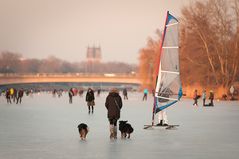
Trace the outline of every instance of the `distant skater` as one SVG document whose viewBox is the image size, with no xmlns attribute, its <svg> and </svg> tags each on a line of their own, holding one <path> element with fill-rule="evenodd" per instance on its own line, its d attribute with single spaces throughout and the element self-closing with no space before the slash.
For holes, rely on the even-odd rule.
<svg viewBox="0 0 239 159">
<path fill-rule="evenodd" d="M 230 100 L 234 100 L 234 94 L 235 90 L 233 86 L 231 86 L 229 90 L 230 92 L 230 96 L 231 96 Z"/>
<path fill-rule="evenodd" d="M 144 89 L 143 101 L 146 100 L 147 100 L 148 93 L 148 89 Z"/>
<path fill-rule="evenodd" d="M 24 96 L 24 92 L 23 89 L 19 89 L 21 90 L 18 90 L 17 100 L 16 104 L 20 103 L 21 105 L 23 94 Z"/>
<path fill-rule="evenodd" d="M 198 100 L 197 102 L 198 98 L 197 89 L 195 89 L 193 96 L 194 102 L 193 104 L 194 106 L 198 106 Z"/>
<path fill-rule="evenodd" d="M 17 101 L 17 97 L 18 93 L 16 89 L 14 87 L 13 92 L 13 96 L 12 94 L 13 98 L 13 102 L 16 103 Z"/>
<path fill-rule="evenodd" d="M 110 139 L 117 139 L 117 122 L 120 117 L 120 111 L 122 107 L 122 100 L 117 89 L 115 88 L 114 87 L 109 93 L 106 99 L 105 106 L 108 112 L 107 115 L 109 122 L 110 126 Z"/>
<path fill-rule="evenodd" d="M 53 98 L 54 96 L 55 98 L 57 91 L 55 88 L 52 93 L 53 94 Z"/>
<path fill-rule="evenodd" d="M 123 90 L 124 101 L 125 99 L 128 100 L 127 89 L 125 87 Z"/>
<path fill-rule="evenodd" d="M 11 104 L 11 94 L 9 89 L 6 90 L 6 95 L 7 103 Z"/>
<path fill-rule="evenodd" d="M 14 99 L 14 89 L 12 88 L 10 88 L 9 92 L 10 90 L 10 98 L 13 99 Z"/>
<path fill-rule="evenodd" d="M 84 92 L 83 88 L 82 90 L 81 88 L 79 91 L 79 96 L 82 97 Z"/>
<path fill-rule="evenodd" d="M 72 88 L 71 88 L 68 93 L 69 97 L 69 103 L 72 104 L 73 100 L 72 100 L 74 93 Z"/>
<path fill-rule="evenodd" d="M 88 108 L 88 113 L 90 114 L 91 111 L 93 115 L 94 110 L 94 106 L 95 104 L 94 99 L 95 101 L 94 92 L 91 88 L 88 88 L 86 95 L 86 100 Z"/>
<path fill-rule="evenodd" d="M 202 93 L 203 105 L 204 107 L 206 105 L 205 101 L 206 103 L 206 90 L 204 89 Z"/>
<path fill-rule="evenodd" d="M 99 98 L 101 91 L 100 87 L 97 91 L 97 95 Z"/>
<path fill-rule="evenodd" d="M 214 101 L 214 93 L 211 89 L 210 91 L 209 98 L 210 101 L 209 106 L 214 106 L 213 99 Z"/>
</svg>

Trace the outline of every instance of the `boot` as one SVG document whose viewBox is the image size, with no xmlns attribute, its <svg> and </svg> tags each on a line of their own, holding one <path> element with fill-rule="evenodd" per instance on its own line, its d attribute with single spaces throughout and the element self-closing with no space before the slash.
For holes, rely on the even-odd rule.
<svg viewBox="0 0 239 159">
<path fill-rule="evenodd" d="M 163 124 L 163 120 L 159 120 L 161 121 L 156 125 L 158 126 L 162 126 Z"/>
<path fill-rule="evenodd" d="M 114 137 L 114 125 L 110 125 L 110 139 L 113 139 Z"/>
<path fill-rule="evenodd" d="M 117 126 L 114 126 L 114 139 L 117 139 Z"/>
<path fill-rule="evenodd" d="M 163 126 L 168 126 L 168 124 L 166 123 L 164 123 Z"/>
</svg>

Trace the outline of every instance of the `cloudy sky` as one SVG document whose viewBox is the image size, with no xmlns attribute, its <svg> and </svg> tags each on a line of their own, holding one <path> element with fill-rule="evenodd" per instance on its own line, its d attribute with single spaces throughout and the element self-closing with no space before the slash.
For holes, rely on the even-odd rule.
<svg viewBox="0 0 239 159">
<path fill-rule="evenodd" d="M 9 51 L 19 53 L 28 58 L 45 58 L 51 55 L 73 62 L 83 61 L 86 57 L 86 50 L 87 46 L 101 46 L 103 61 L 118 61 L 138 64 L 139 49 L 145 46 L 148 36 L 154 37 L 156 28 L 162 29 L 164 22 L 167 9 L 176 17 L 180 17 L 180 11 L 183 6 L 189 4 L 190 0 L 0 0 L 0 51 Z"/>
</svg>

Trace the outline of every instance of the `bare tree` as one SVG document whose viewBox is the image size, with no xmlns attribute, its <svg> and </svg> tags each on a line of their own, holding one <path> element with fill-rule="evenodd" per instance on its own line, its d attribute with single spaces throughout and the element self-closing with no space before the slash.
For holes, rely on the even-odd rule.
<svg viewBox="0 0 239 159">
<path fill-rule="evenodd" d="M 238 38 L 238 32 L 235 32 L 233 22 L 236 17 L 230 10 L 237 4 L 238 0 L 236 0 L 233 6 L 225 0 L 209 0 L 204 2 L 198 1 L 188 6 L 183 8 L 182 13 L 182 39 L 181 40 L 183 59 L 185 63 L 190 63 L 191 67 L 190 66 L 189 71 L 193 72 L 194 70 L 193 76 L 196 76 L 200 78 L 190 78 L 194 80 L 193 82 L 199 82 L 204 85 L 206 80 L 211 85 L 218 86 L 222 86 L 226 90 L 235 80 L 236 76 L 238 73 L 238 45 L 234 37 Z"/>
<path fill-rule="evenodd" d="M 0 72 L 7 73 L 15 73 L 19 71 L 19 68 L 21 55 L 19 54 L 8 52 L 2 52 L 0 55 Z"/>
<path fill-rule="evenodd" d="M 81 62 L 71 63 L 60 59 L 53 56 L 51 56 L 46 59 L 38 60 L 40 59 L 23 59 L 20 54 L 18 54 L 7 52 L 3 52 L 1 53 L 0 54 L 0 73 L 129 73 L 127 74 L 138 71 L 137 70 L 137 65 L 133 64 L 129 64 L 121 62 L 116 62 L 98 63 L 94 63 L 94 67 L 91 70 L 87 69 L 87 63 L 85 62 Z"/>
</svg>

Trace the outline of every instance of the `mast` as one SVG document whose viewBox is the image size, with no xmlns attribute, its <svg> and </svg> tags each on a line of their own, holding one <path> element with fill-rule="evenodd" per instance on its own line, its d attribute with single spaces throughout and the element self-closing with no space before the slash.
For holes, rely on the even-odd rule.
<svg viewBox="0 0 239 159">
<path fill-rule="evenodd" d="M 160 67 L 160 61 L 162 50 L 163 42 L 165 37 L 166 31 L 166 27 L 168 20 L 169 11 L 167 11 L 165 22 L 164 29 L 162 36 L 162 39 L 160 45 L 160 51 L 157 63 L 158 65 L 158 67 L 156 71 L 157 76 L 156 77 L 156 82 L 155 86 L 157 85 L 158 77 L 158 75 Z M 152 115 L 152 127 L 154 124 L 154 120 L 156 108 L 157 103 L 156 90 L 155 88 L 155 90 L 154 101 Z"/>
</svg>

